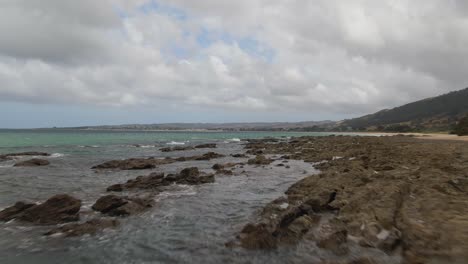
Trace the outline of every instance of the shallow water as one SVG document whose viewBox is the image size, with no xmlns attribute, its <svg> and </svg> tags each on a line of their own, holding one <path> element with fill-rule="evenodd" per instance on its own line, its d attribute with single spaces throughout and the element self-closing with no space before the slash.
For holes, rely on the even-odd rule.
<svg viewBox="0 0 468 264">
<path fill-rule="evenodd" d="M 250 251 L 238 248 L 227 248 L 223 245 L 235 237 L 245 224 L 255 221 L 264 205 L 283 195 L 285 190 L 303 177 L 317 173 L 312 165 L 299 161 L 289 161 L 290 169 L 274 166 L 284 161 L 277 156 L 272 157 L 279 159 L 270 165 L 235 167 L 233 176 L 216 175 L 216 183 L 196 186 L 172 185 L 155 197 L 155 207 L 142 214 L 121 219 L 121 226 L 115 230 L 108 230 L 95 236 L 85 236 L 77 238 L 47 237 L 42 235 L 53 227 L 38 227 L 16 222 L 0 223 L 0 263 L 222 263 L 317 263 L 321 258 L 334 259 L 333 255 L 317 248 L 315 243 L 306 241 L 296 246 L 270 251 Z M 281 138 L 303 134 L 285 133 L 246 134 L 242 133 L 189 133 L 172 135 L 146 134 L 120 134 L 112 132 L 111 140 L 98 141 L 104 135 L 89 134 L 83 135 L 72 132 L 67 135 L 60 134 L 56 142 L 49 142 L 55 135 L 30 135 L 32 144 L 10 142 L 8 147 L 0 147 L 0 153 L 31 151 L 42 151 L 55 154 L 47 158 L 52 164 L 46 167 L 28 168 L 11 167 L 15 161 L 0 162 L 0 208 L 7 207 L 20 200 L 33 201 L 42 201 L 55 194 L 66 193 L 81 199 L 83 203 L 81 214 L 82 221 L 99 215 L 89 208 L 101 196 L 106 194 L 105 189 L 112 184 L 124 182 L 139 175 L 146 175 L 152 172 L 175 173 L 186 167 L 195 166 L 205 172 L 213 172 L 211 166 L 216 163 L 245 162 L 246 158 L 231 158 L 228 154 L 245 153 L 241 138 L 250 137 L 274 136 Z M 133 171 L 92 171 L 91 167 L 108 160 L 135 157 L 175 157 L 199 155 L 213 150 L 228 157 L 209 161 L 197 161 L 181 162 L 161 166 L 153 170 Z M 187 145 L 206 143 L 217 143 L 218 148 L 165 153 L 159 151 L 159 147 L 182 144 Z M 58 144 L 67 137 L 76 144 Z M 22 132 L 13 137 L 24 137 L 28 132 Z M 0 142 L 8 141 L 3 137 L 0 131 Z M 358 255 L 360 249 L 356 249 L 350 253 Z M 132 191 L 129 195 L 139 194 Z"/>
</svg>

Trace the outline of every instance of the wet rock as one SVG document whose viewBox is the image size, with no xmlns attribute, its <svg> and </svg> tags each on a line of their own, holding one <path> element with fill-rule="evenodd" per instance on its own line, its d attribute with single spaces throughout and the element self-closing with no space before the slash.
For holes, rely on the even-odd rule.
<svg viewBox="0 0 468 264">
<path fill-rule="evenodd" d="M 236 158 L 246 158 L 249 157 L 245 154 L 232 154 L 229 156 Z"/>
<path fill-rule="evenodd" d="M 185 146 L 177 146 L 173 147 L 165 147 L 160 149 L 161 152 L 168 152 L 183 151 L 192 150 L 195 148 L 190 146 L 183 147 Z"/>
<path fill-rule="evenodd" d="M 218 170 L 217 169 L 216 174 L 227 175 L 233 175 L 233 171 L 232 170 L 220 169 L 222 170 Z"/>
<path fill-rule="evenodd" d="M 79 220 L 79 212 L 81 205 L 81 201 L 75 198 L 65 194 L 59 194 L 61 195 L 56 195 L 50 198 L 41 204 L 30 204 L 22 202 L 18 202 L 14 206 L 7 208 L 0 212 L 0 220 L 6 221 L 14 219 L 41 225 L 49 225 L 75 221 Z"/>
<path fill-rule="evenodd" d="M 61 233 L 68 237 L 73 237 L 85 235 L 94 235 L 99 232 L 105 229 L 113 229 L 119 226 L 119 221 L 114 219 L 94 219 L 81 223 L 77 223 L 67 224 L 57 228 L 53 229 L 43 235 L 48 236 Z"/>
<path fill-rule="evenodd" d="M 268 165 L 272 163 L 274 161 L 271 159 L 266 158 L 264 155 L 257 155 L 255 158 L 251 159 L 248 160 L 248 164 L 251 165 Z"/>
<path fill-rule="evenodd" d="M 152 173 L 147 176 L 138 176 L 137 178 L 129 180 L 126 183 L 113 185 L 107 188 L 107 191 L 112 192 L 120 192 L 125 190 L 140 189 L 148 189 L 157 190 L 162 187 L 167 186 L 173 184 L 179 184 L 196 185 L 200 184 L 211 183 L 215 181 L 214 175 L 210 174 L 204 174 L 199 171 L 197 167 L 184 168 L 180 173 L 176 174 L 170 174 L 166 176 L 162 173 Z"/>
<path fill-rule="evenodd" d="M 217 163 L 212 166 L 212 169 L 217 170 L 222 170 L 228 168 L 234 167 L 240 164 L 243 164 L 241 163 L 229 163 L 221 164 Z"/>
<path fill-rule="evenodd" d="M 0 161 L 5 160 L 9 160 L 15 157 L 28 156 L 50 156 L 50 154 L 49 153 L 41 152 L 23 152 L 19 153 L 11 153 L 0 155 Z"/>
<path fill-rule="evenodd" d="M 98 199 L 92 207 L 93 210 L 98 211 L 104 214 L 111 216 L 125 216 L 137 214 L 142 212 L 152 207 L 154 202 L 150 199 L 141 198 L 133 197 L 119 196 L 111 195 L 107 195 Z"/>
<path fill-rule="evenodd" d="M 25 210 L 35 205 L 35 204 L 23 202 L 22 203 L 21 201 L 16 203 L 12 206 L 4 209 L 5 210 L 0 211 L 0 221 L 9 221 L 16 218 Z"/>
<path fill-rule="evenodd" d="M 241 232 L 240 237 L 240 244 L 243 248 L 253 250 L 264 249 L 273 249 L 277 247 L 277 242 L 276 238 L 272 235 L 265 224 L 261 224 L 255 225 L 250 224 L 245 227 Z"/>
<path fill-rule="evenodd" d="M 201 175 L 200 171 L 196 167 L 192 167 L 190 168 L 186 168 L 181 171 L 176 177 L 175 179 L 175 183 L 180 184 L 196 185 L 208 183 L 211 183 L 215 181 L 214 175 L 211 174 L 207 175 Z"/>
<path fill-rule="evenodd" d="M 159 165 L 169 164 L 175 162 L 174 160 L 170 159 L 165 159 L 145 158 L 130 158 L 132 159 L 120 160 L 112 160 L 93 167 L 91 169 L 109 169 L 132 170 L 137 170 L 152 169 Z"/>
<path fill-rule="evenodd" d="M 213 152 L 209 152 L 207 153 L 206 153 L 199 157 L 196 157 L 195 160 L 208 160 L 220 158 L 225 156 L 224 155 Z"/>
<path fill-rule="evenodd" d="M 207 144 L 201 144 L 194 147 L 198 149 L 203 148 L 215 148 L 218 146 L 214 143 L 209 143 Z"/>
<path fill-rule="evenodd" d="M 13 166 L 16 167 L 29 167 L 46 166 L 50 164 L 51 163 L 47 160 L 34 158 L 29 160 L 18 162 Z"/>
</svg>

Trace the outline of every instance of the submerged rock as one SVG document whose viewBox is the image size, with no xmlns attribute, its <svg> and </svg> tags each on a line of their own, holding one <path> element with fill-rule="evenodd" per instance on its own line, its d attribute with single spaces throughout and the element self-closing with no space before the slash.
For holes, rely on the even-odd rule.
<svg viewBox="0 0 468 264">
<path fill-rule="evenodd" d="M 98 211 L 104 214 L 111 216 L 124 216 L 133 215 L 145 211 L 153 206 L 153 200 L 145 198 L 130 197 L 122 196 L 111 195 L 107 195 L 98 199 L 92 207 L 93 210 Z"/>
<path fill-rule="evenodd" d="M 119 226 L 119 221 L 115 219 L 94 219 L 81 223 L 75 223 L 67 224 L 57 228 L 53 229 L 43 235 L 48 236 L 61 233 L 68 237 L 73 237 L 85 235 L 94 235 L 99 232 L 105 229 L 113 229 Z"/>
<path fill-rule="evenodd" d="M 41 152 L 22 152 L 18 153 L 11 153 L 0 155 L 0 161 L 7 160 L 9 160 L 15 157 L 28 156 L 50 156 L 50 154 L 49 153 Z"/>
<path fill-rule="evenodd" d="M 36 205 L 19 202 L 14 205 L 14 206 L 7 208 L 0 212 L 0 220 L 7 221 L 13 219 L 15 219 L 36 224 L 45 225 L 57 224 L 79 220 L 79 212 L 81 205 L 81 201 L 75 198 L 65 194 L 60 194 L 52 197 L 45 201 L 44 203 Z"/>
<path fill-rule="evenodd" d="M 174 160 L 170 159 L 143 158 L 130 158 L 132 159 L 118 160 L 112 160 L 93 167 L 91 169 L 113 169 L 130 170 L 134 170 L 153 169 L 158 165 L 169 164 L 174 162 Z"/>
<path fill-rule="evenodd" d="M 192 158 L 195 160 L 208 160 L 220 158 L 225 157 L 224 155 L 213 152 L 209 152 L 200 156 L 194 157 Z"/>
<path fill-rule="evenodd" d="M 16 163 L 14 166 L 15 167 L 29 167 L 42 166 L 46 166 L 50 164 L 51 163 L 47 160 L 41 159 L 34 158 L 36 159 L 32 159 Z"/>
<path fill-rule="evenodd" d="M 135 170 L 152 169 L 159 165 L 163 165 L 178 162 L 198 160 L 209 160 L 224 157 L 224 155 L 213 152 L 209 152 L 202 155 L 190 156 L 191 157 L 168 158 L 163 159 L 151 157 L 149 158 L 134 158 L 122 160 L 114 160 L 108 161 L 96 166 L 92 167 L 92 169 L 110 169 L 131 170 Z"/>
<path fill-rule="evenodd" d="M 214 143 L 209 143 L 207 144 L 201 144 L 194 147 L 198 149 L 203 148 L 215 148 L 218 146 Z"/>
<path fill-rule="evenodd" d="M 263 155 L 257 155 L 255 158 L 251 159 L 248 160 L 248 164 L 251 165 L 268 165 L 272 163 L 274 161 L 271 159 L 267 158 Z"/>
<path fill-rule="evenodd" d="M 194 147 L 190 146 L 182 147 L 184 146 L 177 146 L 173 147 L 165 147 L 160 149 L 161 152 L 167 152 L 184 151 L 196 149 Z"/>
</svg>

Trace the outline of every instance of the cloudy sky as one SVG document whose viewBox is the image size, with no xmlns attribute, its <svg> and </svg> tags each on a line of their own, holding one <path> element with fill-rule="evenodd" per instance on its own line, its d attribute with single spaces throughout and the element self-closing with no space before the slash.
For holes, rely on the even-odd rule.
<svg viewBox="0 0 468 264">
<path fill-rule="evenodd" d="M 338 119 L 352 117 L 455 90 L 468 86 L 468 2 L 464 0 L 252 0 L 99 0 L 0 0 L 0 127 L 35 127 L 135 123 L 183 122 L 279 121 Z"/>
</svg>

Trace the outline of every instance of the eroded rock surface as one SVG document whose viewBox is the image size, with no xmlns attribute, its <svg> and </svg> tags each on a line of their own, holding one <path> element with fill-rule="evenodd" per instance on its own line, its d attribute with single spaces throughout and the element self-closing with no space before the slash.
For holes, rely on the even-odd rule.
<svg viewBox="0 0 468 264">
<path fill-rule="evenodd" d="M 405 263 L 426 263 L 430 260 L 436 263 L 461 263 L 468 258 L 468 194 L 467 190 L 468 174 L 468 144 L 464 142 L 430 141 L 401 136 L 389 137 L 353 137 L 334 136 L 330 137 L 309 137 L 295 138 L 287 142 L 250 142 L 247 147 L 251 153 L 286 154 L 288 158 L 302 160 L 314 163 L 323 172 L 305 178 L 289 188 L 283 201 L 274 201 L 265 207 L 257 224 L 250 225 L 239 234 L 241 245 L 247 248 L 270 248 L 280 246 L 283 242 L 296 243 L 305 239 L 316 241 L 317 245 L 338 254 L 348 254 L 346 248 L 349 243 L 355 243 L 364 248 L 369 247 L 377 249 L 389 254 L 401 254 Z M 304 224 L 306 217 L 321 217 L 325 215 L 331 215 L 329 222 L 330 228 L 320 231 L 323 226 Z M 291 229 L 290 225 L 297 221 L 302 224 L 292 228 L 296 232 L 284 232 Z M 285 210 L 280 204 L 288 204 Z"/>
</svg>

